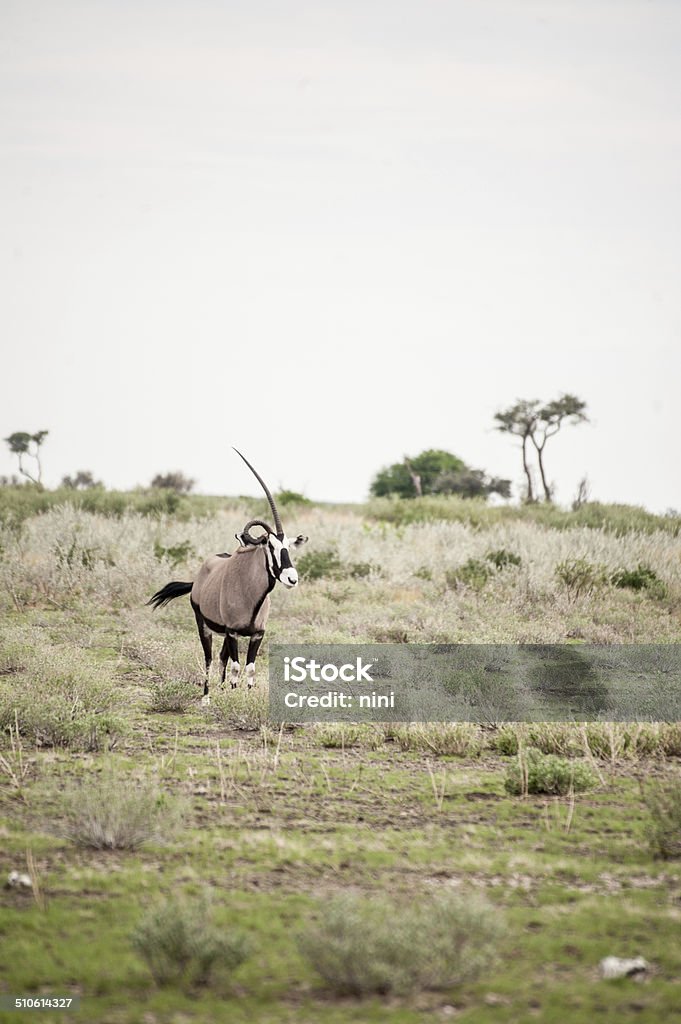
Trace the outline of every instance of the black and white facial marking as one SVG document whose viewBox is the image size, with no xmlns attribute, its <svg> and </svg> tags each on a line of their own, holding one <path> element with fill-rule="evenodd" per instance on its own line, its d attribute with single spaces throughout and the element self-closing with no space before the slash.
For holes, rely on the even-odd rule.
<svg viewBox="0 0 681 1024">
<path fill-rule="evenodd" d="M 268 570 L 271 576 L 288 588 L 294 588 L 298 582 L 298 574 L 291 562 L 290 553 L 290 547 L 300 547 L 308 539 L 300 534 L 292 543 L 285 534 L 270 533 L 267 538 L 265 550 L 268 564 Z"/>
</svg>

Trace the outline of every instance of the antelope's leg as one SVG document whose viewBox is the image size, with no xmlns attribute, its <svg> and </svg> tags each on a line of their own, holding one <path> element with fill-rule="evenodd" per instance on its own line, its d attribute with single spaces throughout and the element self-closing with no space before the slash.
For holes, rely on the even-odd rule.
<svg viewBox="0 0 681 1024">
<path fill-rule="evenodd" d="M 234 633 L 227 633 L 225 641 L 225 646 L 227 649 L 229 658 L 231 661 L 230 677 L 231 687 L 236 688 L 238 681 L 240 670 L 238 647 L 238 636 Z M 226 661 L 224 668 L 226 671 Z M 224 678 L 224 669 L 223 671 L 223 680 Z"/>
<path fill-rule="evenodd" d="M 247 684 L 249 689 L 254 685 L 255 679 L 255 661 L 264 635 L 264 631 L 252 634 L 249 644 L 247 656 L 246 672 Z"/>
<path fill-rule="evenodd" d="M 224 685 L 228 661 L 230 660 L 229 646 L 229 635 L 226 633 L 220 655 L 220 683 Z"/>
<path fill-rule="evenodd" d="M 209 689 L 209 676 L 212 659 L 212 635 L 197 605 L 192 602 L 192 606 L 195 616 L 200 639 L 204 653 L 205 665 L 204 698 L 208 697 Z"/>
</svg>

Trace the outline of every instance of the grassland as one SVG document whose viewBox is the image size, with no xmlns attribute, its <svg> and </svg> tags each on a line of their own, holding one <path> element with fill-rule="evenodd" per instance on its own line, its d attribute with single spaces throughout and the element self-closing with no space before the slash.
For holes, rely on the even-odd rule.
<svg viewBox="0 0 681 1024">
<path fill-rule="evenodd" d="M 650 785 L 679 785 L 680 728 L 672 723 L 484 728 L 472 725 L 272 728 L 266 714 L 267 650 L 263 651 L 254 692 L 217 693 L 210 708 L 200 707 L 200 649 L 187 601 L 152 615 L 143 602 L 168 578 L 189 579 L 204 556 L 232 547 L 231 536 L 261 506 L 243 501 L 190 503 L 175 509 L 78 508 L 60 501 L 3 514 L 0 535 L 0 725 L 0 880 L 14 870 L 31 874 L 32 887 L 0 889 L 0 993 L 80 995 L 80 1010 L 1 1015 L 0 1019 L 78 1020 L 110 1024 L 208 1022 L 472 1022 L 631 1020 L 650 1022 L 680 1020 L 681 860 L 656 856 Z M 677 642 L 681 615 L 681 539 L 673 519 L 623 509 L 569 522 L 567 513 L 510 513 L 453 502 L 435 515 L 431 509 L 289 507 L 284 522 L 311 537 L 307 576 L 297 593 L 276 592 L 268 640 L 334 642 Z M 495 963 L 478 978 L 441 991 L 357 998 L 335 996 L 314 971 L 295 936 L 324 922 L 330 898 L 349 892 L 415 904 L 452 892 L 486 899 L 504 922 Z M 217 925 L 227 934 L 244 933 L 251 952 L 241 965 L 194 986 L 156 984 L 132 936 L 148 908 L 165 899 L 201 900 L 208 890 Z M 508 793 L 505 782 L 529 745 L 588 767 L 596 782 L 590 789 L 557 796 Z M 110 794 L 140 792 L 149 828 L 130 849 L 85 846 L 96 807 L 103 780 Z M 606 955 L 644 956 L 652 966 L 643 980 L 602 981 L 598 961 Z M 633 589 L 613 584 L 616 574 L 644 565 L 662 586 Z M 576 592 L 555 569 L 582 561 L 595 568 L 590 585 Z M 510 551 L 520 560 L 496 567 L 489 554 Z"/>
</svg>

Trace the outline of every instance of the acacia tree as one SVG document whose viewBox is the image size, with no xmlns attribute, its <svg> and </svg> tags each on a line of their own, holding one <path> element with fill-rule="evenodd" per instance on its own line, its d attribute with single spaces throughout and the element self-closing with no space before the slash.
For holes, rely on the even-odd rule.
<svg viewBox="0 0 681 1024">
<path fill-rule="evenodd" d="M 552 499 L 552 489 L 547 480 L 544 463 L 544 450 L 547 440 L 559 432 L 564 422 L 574 425 L 587 421 L 586 408 L 586 403 L 576 396 L 569 394 L 564 394 L 558 398 L 548 403 L 539 410 L 538 420 L 533 431 L 530 436 L 536 450 L 545 499 L 549 503 Z"/>
<path fill-rule="evenodd" d="M 508 433 L 521 438 L 522 455 L 523 467 L 527 483 L 527 494 L 526 499 L 528 503 L 533 503 L 535 499 L 532 474 L 527 460 L 527 445 L 536 428 L 539 414 L 539 400 L 518 400 L 514 405 L 503 411 L 496 413 L 494 417 L 499 431 Z"/>
<path fill-rule="evenodd" d="M 532 475 L 527 456 L 527 446 L 530 441 L 536 450 L 544 497 L 547 502 L 552 501 L 552 489 L 547 478 L 544 460 L 544 449 L 549 438 L 555 436 L 565 422 L 576 425 L 587 420 L 586 403 L 573 394 L 563 394 L 558 398 L 543 405 L 537 400 L 519 400 L 506 410 L 496 413 L 495 418 L 498 430 L 512 434 L 521 438 L 523 466 L 527 481 L 527 501 L 532 503 L 536 500 L 534 492 Z"/>
<path fill-rule="evenodd" d="M 19 472 L 41 488 L 42 486 L 42 467 L 40 457 L 40 448 L 48 433 L 46 429 L 33 434 L 25 432 L 16 432 L 4 439 L 13 454 L 17 454 Z M 35 460 L 37 476 L 35 476 L 25 468 L 24 460 L 27 457 Z"/>
</svg>

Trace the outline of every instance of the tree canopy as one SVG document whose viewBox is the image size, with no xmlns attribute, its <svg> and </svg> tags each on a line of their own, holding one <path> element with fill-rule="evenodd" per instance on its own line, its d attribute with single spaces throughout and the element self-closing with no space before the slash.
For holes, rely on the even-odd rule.
<svg viewBox="0 0 681 1024">
<path fill-rule="evenodd" d="M 12 453 L 17 455 L 19 472 L 32 482 L 42 488 L 42 467 L 40 457 L 40 448 L 48 434 L 48 430 L 42 430 L 33 434 L 23 431 L 15 432 L 8 437 L 4 439 Z M 36 476 L 27 469 L 24 460 L 27 456 L 35 461 L 36 467 Z"/>
</svg>

